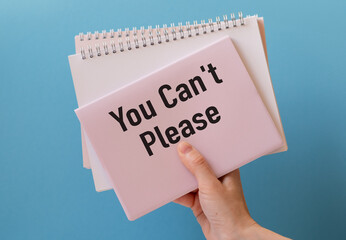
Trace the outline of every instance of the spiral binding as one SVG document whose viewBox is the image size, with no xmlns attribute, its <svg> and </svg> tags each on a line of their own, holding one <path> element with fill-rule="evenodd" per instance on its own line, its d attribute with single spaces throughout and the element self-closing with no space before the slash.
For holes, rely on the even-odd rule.
<svg viewBox="0 0 346 240">
<path fill-rule="evenodd" d="M 239 26 L 245 25 L 245 21 L 242 12 L 239 11 L 237 20 L 234 13 L 230 14 L 230 21 L 227 15 L 223 15 L 223 21 L 217 16 L 215 22 L 209 18 L 207 24 L 204 19 L 199 23 L 195 20 L 192 25 L 188 22 L 184 25 L 180 22 L 177 27 L 172 23 L 169 28 L 165 23 L 161 29 L 159 25 L 156 25 L 154 30 L 151 25 L 146 29 L 142 26 L 139 30 L 135 27 L 131 30 L 127 28 L 123 31 L 118 28 L 116 33 L 112 28 L 108 33 L 105 29 L 100 33 L 96 30 L 93 35 L 91 32 L 87 32 L 87 34 L 79 33 L 76 40 L 83 44 L 80 50 L 82 59 L 92 58 L 98 56 L 113 54 L 120 52 L 128 51 L 157 44 L 161 44 L 165 42 L 176 41 L 180 39 L 188 38 L 218 31 L 222 31 L 224 29 L 235 28 Z M 86 43 L 91 40 L 103 41 L 94 45 L 94 50 L 92 46 Z"/>
</svg>

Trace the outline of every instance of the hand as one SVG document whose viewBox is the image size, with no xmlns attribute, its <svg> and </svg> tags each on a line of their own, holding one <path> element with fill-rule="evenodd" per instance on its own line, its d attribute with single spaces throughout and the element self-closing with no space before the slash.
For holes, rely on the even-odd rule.
<svg viewBox="0 0 346 240">
<path fill-rule="evenodd" d="M 208 240 L 221 239 L 287 239 L 258 225 L 250 216 L 245 200 L 242 188 L 239 170 L 238 169 L 218 179 L 216 178 L 215 174 L 202 155 L 192 146 L 185 142 L 178 143 L 178 153 L 184 165 L 195 177 L 198 183 L 198 189 L 183 196 L 175 200 L 174 202 L 182 205 L 191 208 L 197 220 L 200 225 L 205 236 Z"/>
</svg>

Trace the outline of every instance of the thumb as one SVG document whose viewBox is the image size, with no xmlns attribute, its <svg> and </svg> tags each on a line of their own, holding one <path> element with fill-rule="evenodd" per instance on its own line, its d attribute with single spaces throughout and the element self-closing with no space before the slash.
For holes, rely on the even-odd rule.
<svg viewBox="0 0 346 240">
<path fill-rule="evenodd" d="M 198 150 L 193 147 L 193 146 L 186 142 L 183 141 L 178 144 L 178 153 L 180 158 L 182 162 L 189 171 L 194 175 L 197 180 L 199 189 L 204 190 L 211 189 L 218 184 L 222 183 L 216 178 L 215 174 L 204 158 L 199 152 Z"/>
</svg>

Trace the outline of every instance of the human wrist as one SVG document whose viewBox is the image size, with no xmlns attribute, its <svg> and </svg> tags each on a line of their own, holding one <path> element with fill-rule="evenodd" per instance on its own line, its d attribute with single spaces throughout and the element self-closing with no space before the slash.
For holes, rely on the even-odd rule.
<svg viewBox="0 0 346 240">
<path fill-rule="evenodd" d="M 255 240 L 263 239 L 262 237 L 263 227 L 259 225 L 259 224 L 255 222 L 254 224 L 249 227 L 245 229 L 241 232 L 242 234 L 239 239 L 257 239 Z"/>
<path fill-rule="evenodd" d="M 235 230 L 231 238 L 233 240 L 252 239 L 257 239 L 255 238 L 254 238 L 259 231 L 261 231 L 261 227 L 262 228 L 259 224 L 257 224 L 251 217 L 247 222 L 238 228 L 236 232 Z"/>
<path fill-rule="evenodd" d="M 285 240 L 289 239 L 274 232 L 259 225 L 260 224 L 255 223 L 250 227 L 246 229 L 242 232 L 242 236 L 239 237 L 238 240 L 242 239 L 261 240 Z"/>
<path fill-rule="evenodd" d="M 234 240 L 249 239 L 253 239 L 251 238 L 250 238 L 255 232 L 258 227 L 260 227 L 250 216 L 246 217 L 245 216 L 239 218 L 236 223 L 232 221 L 228 224 L 223 225 L 226 226 L 221 230 L 217 231 L 218 233 L 216 239 L 219 240 Z"/>
</svg>

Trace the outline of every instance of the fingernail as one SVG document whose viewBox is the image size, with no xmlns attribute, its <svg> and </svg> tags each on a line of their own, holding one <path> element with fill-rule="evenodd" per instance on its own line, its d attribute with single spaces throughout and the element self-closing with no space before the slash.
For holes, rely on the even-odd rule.
<svg viewBox="0 0 346 240">
<path fill-rule="evenodd" d="M 189 143 L 185 142 L 180 142 L 178 146 L 179 153 L 180 151 L 182 154 L 186 154 L 189 153 L 192 149 L 192 147 Z"/>
</svg>

